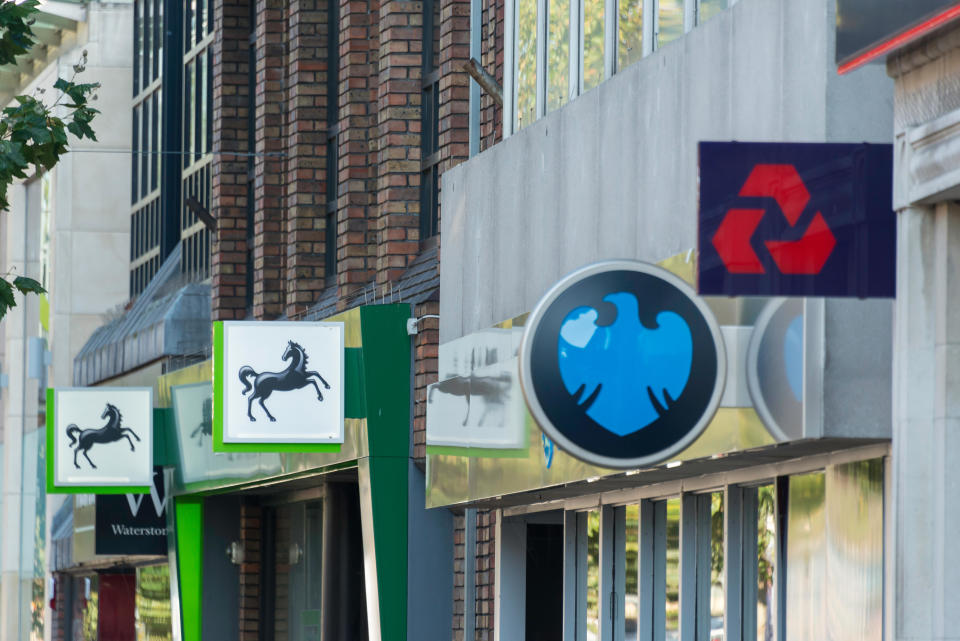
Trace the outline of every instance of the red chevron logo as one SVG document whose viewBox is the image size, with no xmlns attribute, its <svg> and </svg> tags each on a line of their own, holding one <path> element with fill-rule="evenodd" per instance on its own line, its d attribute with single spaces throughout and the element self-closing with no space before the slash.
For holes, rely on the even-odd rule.
<svg viewBox="0 0 960 641">
<path fill-rule="evenodd" d="M 821 213 L 817 212 L 802 236 L 795 240 L 765 240 L 764 245 L 781 273 L 795 275 L 816 275 L 822 270 L 836 244 L 836 239 Z M 728 211 L 711 240 L 728 272 L 738 274 L 763 274 L 765 269 L 752 244 L 752 237 L 766 212 L 762 209 L 747 209 L 733 208 Z M 741 197 L 770 197 L 776 202 L 791 228 L 797 224 L 810 199 L 809 193 L 795 167 L 787 164 L 756 164 L 739 192 Z"/>
</svg>

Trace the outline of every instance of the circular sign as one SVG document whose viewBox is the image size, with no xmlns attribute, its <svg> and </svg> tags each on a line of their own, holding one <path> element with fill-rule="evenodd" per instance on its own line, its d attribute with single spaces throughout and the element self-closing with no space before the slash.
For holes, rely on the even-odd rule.
<svg viewBox="0 0 960 641">
<path fill-rule="evenodd" d="M 604 467 L 629 469 L 660 462 L 685 449 L 706 427 L 718 407 L 724 386 L 726 359 L 718 325 L 706 305 L 684 281 L 660 267 L 633 261 L 608 261 L 581 268 L 554 286 L 537 305 L 526 324 L 519 360 L 521 384 L 529 409 L 543 431 L 562 449 L 581 460 Z"/>
<path fill-rule="evenodd" d="M 748 389 L 755 408 L 770 433 L 779 441 L 795 440 L 803 437 L 804 319 L 803 298 L 781 298 L 772 300 L 763 310 L 756 321 L 747 352 L 747 379 Z"/>
</svg>

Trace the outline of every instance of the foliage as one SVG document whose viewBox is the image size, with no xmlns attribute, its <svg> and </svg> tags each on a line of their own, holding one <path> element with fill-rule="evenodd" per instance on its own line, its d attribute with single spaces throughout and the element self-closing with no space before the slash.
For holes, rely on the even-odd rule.
<svg viewBox="0 0 960 641">
<path fill-rule="evenodd" d="M 77 83 L 73 80 L 85 67 L 87 54 L 84 50 L 80 63 L 73 67 L 75 75 L 70 80 L 59 78 L 53 86 L 60 94 L 51 106 L 43 102 L 43 91 L 39 89 L 36 95 L 17 95 L 14 103 L 0 112 L 0 209 L 9 210 L 8 189 L 15 180 L 24 180 L 33 175 L 52 169 L 68 150 L 68 133 L 79 139 L 97 140 L 91 124 L 98 111 L 89 105 L 99 87 L 98 83 Z M 1 0 L 0 5 L 0 65 L 15 64 L 17 57 L 26 53 L 36 43 L 31 27 L 39 4 L 39 0 Z M 0 276 L 0 319 L 11 308 L 16 306 L 15 290 L 24 295 L 30 293 L 41 294 L 46 292 L 39 282 L 21 275 L 10 281 Z"/>
</svg>

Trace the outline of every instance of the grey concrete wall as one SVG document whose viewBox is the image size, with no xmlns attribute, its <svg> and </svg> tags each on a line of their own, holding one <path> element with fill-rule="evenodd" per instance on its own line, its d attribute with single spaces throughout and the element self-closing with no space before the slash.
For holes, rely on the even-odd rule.
<svg viewBox="0 0 960 641">
<path fill-rule="evenodd" d="M 549 286 L 577 267 L 603 258 L 631 258 L 655 262 L 697 246 L 697 143 L 701 140 L 890 142 L 892 136 L 891 83 L 882 66 L 870 66 L 839 78 L 834 63 L 834 0 L 741 0 L 736 5 L 560 109 L 442 176 L 441 344 L 530 310 Z"/>
</svg>

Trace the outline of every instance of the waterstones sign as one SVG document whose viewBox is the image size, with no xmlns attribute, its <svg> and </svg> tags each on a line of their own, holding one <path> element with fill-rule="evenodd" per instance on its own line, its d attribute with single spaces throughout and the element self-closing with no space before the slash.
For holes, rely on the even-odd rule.
<svg viewBox="0 0 960 641">
<path fill-rule="evenodd" d="M 213 449 L 219 452 L 292 452 L 339 451 L 344 435 L 344 323 L 328 322 L 219 322 L 214 324 L 214 370 Z"/>
<path fill-rule="evenodd" d="M 96 387 L 47 390 L 47 492 L 54 493 L 122 494 L 133 492 L 148 492 L 152 484 L 153 468 L 153 405 L 151 388 Z"/>
<path fill-rule="evenodd" d="M 95 514 L 95 552 L 99 555 L 121 554 L 140 555 L 165 555 L 167 551 L 167 531 L 166 514 L 167 500 L 164 483 L 162 467 L 155 467 L 149 494 L 104 495 L 96 497 Z"/>
</svg>

